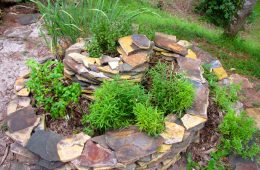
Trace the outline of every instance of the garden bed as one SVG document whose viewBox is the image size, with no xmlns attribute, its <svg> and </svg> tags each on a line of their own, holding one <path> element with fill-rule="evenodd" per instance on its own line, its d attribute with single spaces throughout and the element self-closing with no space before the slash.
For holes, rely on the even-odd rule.
<svg viewBox="0 0 260 170">
<path fill-rule="evenodd" d="M 51 119 L 54 115 L 48 113 L 41 107 L 36 111 L 30 105 L 39 106 L 34 98 L 35 92 L 29 97 L 30 92 L 25 86 L 26 79 L 30 76 L 25 75 L 16 81 L 15 90 L 17 95 L 16 99 L 10 102 L 9 109 L 8 130 L 7 135 L 26 148 L 36 157 L 34 163 L 49 169 L 66 166 L 72 169 L 78 168 L 125 169 L 167 169 L 177 161 L 180 157 L 180 153 L 185 151 L 191 143 L 198 140 L 200 131 L 207 120 L 207 114 L 209 91 L 207 82 L 202 75 L 203 73 L 202 64 L 209 64 L 212 70 L 222 82 L 226 81 L 227 75 L 220 62 L 185 40 L 178 41 L 175 36 L 168 35 L 160 33 L 156 33 L 154 42 L 150 41 L 143 35 L 135 35 L 124 37 L 119 40 L 118 57 L 103 56 L 100 58 L 90 58 L 85 48 L 85 40 L 71 46 L 66 51 L 64 62 L 64 76 L 68 79 L 64 81 L 69 85 L 73 82 L 77 82 L 81 85 L 82 93 L 78 104 L 70 104 L 66 109 L 65 119 Z M 95 102 L 95 90 L 104 87 L 102 82 L 117 81 L 127 81 L 138 83 L 142 83 L 146 90 L 151 90 L 154 82 L 152 76 L 145 76 L 148 69 L 152 70 L 157 68 L 157 63 L 166 64 L 166 78 L 170 77 L 174 74 L 185 73 L 185 76 L 194 89 L 194 98 L 192 101 L 192 106 L 181 111 L 177 114 L 168 113 L 163 121 L 165 127 L 155 137 L 148 135 L 150 131 L 145 131 L 148 129 L 140 129 L 140 124 L 134 124 L 118 129 L 111 130 L 103 129 L 94 130 L 92 137 L 82 133 L 86 124 L 81 122 L 83 116 L 92 114 L 89 110 L 89 104 Z M 149 120 L 149 114 L 145 119 Z M 64 113 L 56 112 L 61 115 Z"/>
</svg>

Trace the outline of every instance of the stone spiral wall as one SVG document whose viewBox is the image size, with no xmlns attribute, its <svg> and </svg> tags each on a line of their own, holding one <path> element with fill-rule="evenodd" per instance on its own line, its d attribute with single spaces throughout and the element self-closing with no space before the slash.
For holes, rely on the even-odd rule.
<svg viewBox="0 0 260 170">
<path fill-rule="evenodd" d="M 168 115 L 165 119 L 165 131 L 155 138 L 151 137 L 140 131 L 134 126 L 124 129 L 109 132 L 92 138 L 82 133 L 67 137 L 62 136 L 53 132 L 47 130 L 45 126 L 45 115 L 36 115 L 35 111 L 30 104 L 31 101 L 30 92 L 25 86 L 26 79 L 30 76 L 27 74 L 23 75 L 16 81 L 14 89 L 17 95 L 15 99 L 8 104 L 8 113 L 9 117 L 7 121 L 8 131 L 5 133 L 15 141 L 10 150 L 17 155 L 25 157 L 29 160 L 32 165 L 44 167 L 48 169 L 128 169 L 167 169 L 174 164 L 180 157 L 180 153 L 185 151 L 190 144 L 199 140 L 199 132 L 204 126 L 204 124 L 207 120 L 207 112 L 209 92 L 207 83 L 203 77 L 203 73 L 202 64 L 209 64 L 221 83 L 225 83 L 227 79 L 227 75 L 220 62 L 212 57 L 207 53 L 196 47 L 184 40 L 179 40 L 174 36 L 164 34 L 160 33 L 156 33 L 154 42 L 152 42 L 142 35 L 135 35 L 124 37 L 119 40 L 120 47 L 118 50 L 121 57 L 112 57 L 104 56 L 98 59 L 90 58 L 84 49 L 84 42 L 76 43 L 68 49 L 64 61 L 65 68 L 64 73 L 66 77 L 73 81 L 80 82 L 83 90 L 89 99 L 94 99 L 92 95 L 93 91 L 97 88 L 103 80 L 108 80 L 113 79 L 116 74 L 122 79 L 126 79 L 141 82 L 144 73 L 148 67 L 148 63 L 151 57 L 160 57 L 166 60 L 174 62 L 178 65 L 177 72 L 184 72 L 193 84 L 196 92 L 193 105 L 180 120 L 173 114 Z M 136 75 L 141 76 L 136 79 Z"/>
</svg>

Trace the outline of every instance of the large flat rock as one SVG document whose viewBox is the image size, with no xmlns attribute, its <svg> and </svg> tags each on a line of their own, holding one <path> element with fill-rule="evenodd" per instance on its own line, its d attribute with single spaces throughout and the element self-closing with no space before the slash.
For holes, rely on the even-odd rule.
<svg viewBox="0 0 260 170">
<path fill-rule="evenodd" d="M 150 137 L 144 133 L 139 132 L 137 128 L 135 127 L 131 127 L 126 129 L 117 131 L 111 132 L 106 133 L 105 138 L 106 136 L 106 141 L 109 147 L 114 150 L 117 158 L 118 162 L 128 164 L 133 162 L 141 158 L 156 152 L 157 148 L 161 145 L 163 144 L 164 140 L 160 137 L 156 138 Z"/>
<path fill-rule="evenodd" d="M 63 138 L 61 136 L 53 132 L 49 132 L 40 130 L 38 131 L 36 131 L 31 137 L 27 145 L 26 146 L 27 149 L 34 153 L 38 155 L 45 160 L 50 161 L 59 161 L 60 159 L 57 150 L 57 146 L 58 142 Z"/>
</svg>

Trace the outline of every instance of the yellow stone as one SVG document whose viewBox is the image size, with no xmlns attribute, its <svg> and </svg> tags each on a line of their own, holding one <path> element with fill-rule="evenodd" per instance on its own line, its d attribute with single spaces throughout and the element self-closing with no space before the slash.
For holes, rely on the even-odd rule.
<svg viewBox="0 0 260 170">
<path fill-rule="evenodd" d="M 27 88 L 24 88 L 18 92 L 17 93 L 18 96 L 27 97 L 29 96 L 30 92 Z"/>
<path fill-rule="evenodd" d="M 86 57 L 82 59 L 82 63 L 83 61 L 84 66 L 89 67 L 90 65 L 94 65 L 96 63 L 96 59 L 94 58 L 88 57 Z"/>
<path fill-rule="evenodd" d="M 122 75 L 121 74 L 120 79 L 124 80 L 128 80 L 131 79 L 132 76 L 130 75 Z"/>
<path fill-rule="evenodd" d="M 167 57 L 174 57 L 176 55 L 174 53 L 166 52 L 161 52 L 161 54 Z"/>
<path fill-rule="evenodd" d="M 221 80 L 227 78 L 228 76 L 224 68 L 222 67 L 218 67 L 220 68 L 213 68 L 213 72 L 218 78 L 218 80 Z"/>
<path fill-rule="evenodd" d="M 82 93 L 89 94 L 93 94 L 94 93 L 93 90 L 89 90 L 85 89 L 87 90 L 81 90 Z"/>
<path fill-rule="evenodd" d="M 15 82 L 15 86 L 14 84 L 15 87 L 15 91 L 19 91 L 25 87 L 25 79 L 23 78 L 18 78 Z"/>
<path fill-rule="evenodd" d="M 129 55 L 139 49 L 137 48 L 139 47 L 134 47 L 133 45 L 133 41 L 131 36 L 125 36 L 127 37 L 123 37 L 118 40 L 119 43 L 122 49 L 126 54 L 127 55 Z"/>
<path fill-rule="evenodd" d="M 122 58 L 124 62 L 130 65 L 134 68 L 135 68 L 147 62 L 148 62 L 149 58 L 148 56 L 148 52 L 141 52 L 134 54 L 130 55 L 126 55 L 122 54 Z"/>
<path fill-rule="evenodd" d="M 205 118 L 203 118 L 199 116 L 187 114 L 185 114 L 181 119 L 182 122 L 186 129 L 188 130 L 196 126 L 206 122 L 208 120 Z"/>
<path fill-rule="evenodd" d="M 185 128 L 182 126 L 175 123 L 169 122 L 166 121 L 165 124 L 165 130 L 161 135 L 165 140 L 164 144 L 172 144 L 180 142 L 184 139 L 183 138 L 185 132 Z"/>
<path fill-rule="evenodd" d="M 117 70 L 113 70 L 109 67 L 111 66 L 104 66 L 102 67 L 98 67 L 99 71 L 107 73 L 115 74 L 119 74 L 119 71 Z"/>
<path fill-rule="evenodd" d="M 197 55 L 190 49 L 188 49 L 188 54 L 186 56 L 187 58 L 196 59 L 197 59 Z"/>
<path fill-rule="evenodd" d="M 61 140 L 57 145 L 57 150 L 59 157 L 62 162 L 68 162 L 73 160 L 80 156 L 83 150 L 85 142 L 89 139 L 90 139 L 90 136 L 86 135 L 82 133 L 78 133 L 80 134 L 74 135 L 72 137 L 68 137 Z"/>
<path fill-rule="evenodd" d="M 160 146 L 157 150 L 157 152 L 162 153 L 168 152 L 171 148 L 172 145 L 170 145 L 164 144 Z"/>
</svg>

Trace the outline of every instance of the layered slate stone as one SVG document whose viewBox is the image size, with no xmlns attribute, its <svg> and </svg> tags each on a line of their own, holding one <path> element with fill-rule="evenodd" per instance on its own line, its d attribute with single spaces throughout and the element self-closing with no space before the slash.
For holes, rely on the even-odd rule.
<svg viewBox="0 0 260 170">
<path fill-rule="evenodd" d="M 15 82 L 14 87 L 15 91 L 19 91 L 25 87 L 25 79 L 21 78 L 18 78 Z"/>
<path fill-rule="evenodd" d="M 117 161 L 114 152 L 108 149 L 104 148 L 90 140 L 88 140 L 85 145 L 84 149 L 82 152 L 81 156 L 77 159 L 72 162 L 76 165 L 76 166 L 97 168 L 100 167 L 114 167 L 117 163 Z"/>
<path fill-rule="evenodd" d="M 182 46 L 176 43 L 176 41 L 177 41 L 175 36 L 168 35 L 161 33 L 157 33 L 159 32 L 155 33 L 155 39 L 154 41 L 156 46 L 160 47 L 167 50 L 180 54 L 184 56 L 186 56 L 188 54 L 188 50 Z"/>
<path fill-rule="evenodd" d="M 27 146 L 26 145 L 28 142 L 31 136 L 31 134 L 34 128 L 38 125 L 40 121 L 40 117 L 38 117 L 32 125 L 24 129 L 19 130 L 11 133 L 12 132 L 7 131 L 6 134 L 8 136 L 12 139 L 18 143 L 23 146 Z"/>
<path fill-rule="evenodd" d="M 255 120 L 257 129 L 260 129 L 260 108 L 250 108 L 246 109 L 246 111 L 247 115 Z"/>
<path fill-rule="evenodd" d="M 80 133 L 76 135 L 71 136 L 73 137 L 68 137 L 61 140 L 57 145 L 58 153 L 60 160 L 60 161 L 64 162 L 68 162 L 73 160 L 80 156 L 83 150 L 85 142 L 90 138 L 89 136 L 82 134 L 84 133 Z"/>
<path fill-rule="evenodd" d="M 179 57 L 178 59 L 177 57 L 177 61 L 180 68 L 179 68 L 178 72 L 182 72 L 186 73 L 186 76 L 192 80 L 197 81 L 203 83 L 205 82 L 205 78 L 204 80 L 200 66 L 202 61 L 193 59 L 183 57 Z"/>
<path fill-rule="evenodd" d="M 130 55 L 136 53 L 138 51 L 140 51 L 140 48 L 133 43 L 133 41 L 132 36 L 125 36 L 127 37 L 123 37 L 118 40 L 119 43 L 121 47 L 126 54 L 126 55 Z"/>
<path fill-rule="evenodd" d="M 179 125 L 175 123 L 169 122 L 166 121 L 165 124 L 165 131 L 161 134 L 160 134 L 164 139 L 164 143 L 167 144 L 172 144 L 177 143 L 182 141 L 185 131 L 185 128 L 184 127 Z"/>
<path fill-rule="evenodd" d="M 110 148 L 114 150 L 117 158 L 118 162 L 126 164 L 128 164 L 137 160 L 141 158 L 156 152 L 157 148 L 163 143 L 163 139 L 161 137 L 157 138 L 154 138 L 150 137 L 144 133 L 139 132 L 137 128 L 138 127 L 130 127 L 130 128 L 118 131 L 110 132 L 106 133 L 105 138 L 106 138 L 106 142 Z"/>
<path fill-rule="evenodd" d="M 133 44 L 134 44 L 140 48 L 143 49 L 149 49 L 151 45 L 151 43 L 149 39 L 144 35 L 135 34 L 131 36 L 132 40 L 133 40 Z"/>
<path fill-rule="evenodd" d="M 206 122 L 207 120 L 208 119 L 199 116 L 187 114 L 185 114 L 181 119 L 182 122 L 186 129 L 189 130 L 196 127 L 197 126 L 202 124 Z"/>
<path fill-rule="evenodd" d="M 253 84 L 248 80 L 248 78 L 241 76 L 238 74 L 232 74 L 230 77 L 231 82 L 236 84 L 240 84 L 242 89 L 248 89 L 253 88 Z"/>
<path fill-rule="evenodd" d="M 28 107 L 18 110 L 15 112 L 10 116 L 9 117 L 7 122 L 8 126 L 8 131 L 12 133 L 20 130 L 25 129 L 34 125 L 37 119 L 37 117 L 33 108 L 31 107 Z"/>
<path fill-rule="evenodd" d="M 80 42 L 79 42 L 71 46 L 67 49 L 66 50 L 66 55 L 65 58 L 68 54 L 73 53 L 80 53 L 83 49 L 84 51 L 85 43 L 86 42 L 82 41 Z"/>
<path fill-rule="evenodd" d="M 201 60 L 202 64 L 210 64 L 212 61 L 217 60 L 213 57 L 207 52 L 196 46 L 195 45 L 192 49 L 196 54 L 198 59 Z"/>
<path fill-rule="evenodd" d="M 208 101 L 209 95 L 209 88 L 201 83 L 196 81 L 191 81 L 195 89 L 195 95 L 192 107 L 188 110 L 187 111 L 186 113 L 193 115 L 197 115 L 202 117 L 207 118 L 207 110 L 209 103 L 209 99 Z"/>
<path fill-rule="evenodd" d="M 122 57 L 123 61 L 128 64 L 132 67 L 134 68 L 138 66 L 142 65 L 147 62 L 148 62 L 149 57 L 148 56 L 148 52 L 141 52 L 131 55 L 128 56 L 123 54 Z"/>
<path fill-rule="evenodd" d="M 16 143 L 12 143 L 10 146 L 10 151 L 15 154 L 23 157 L 26 159 L 30 159 L 29 160 L 36 163 L 39 159 L 39 157 L 28 150 L 21 145 L 15 142 Z"/>
<path fill-rule="evenodd" d="M 38 155 L 43 159 L 51 162 L 54 161 L 59 161 L 60 159 L 57 150 L 57 145 L 62 138 L 61 136 L 53 132 L 49 132 L 40 130 L 38 131 L 36 131 L 31 137 L 27 145 L 26 146 L 27 149 L 34 153 Z"/>
</svg>

